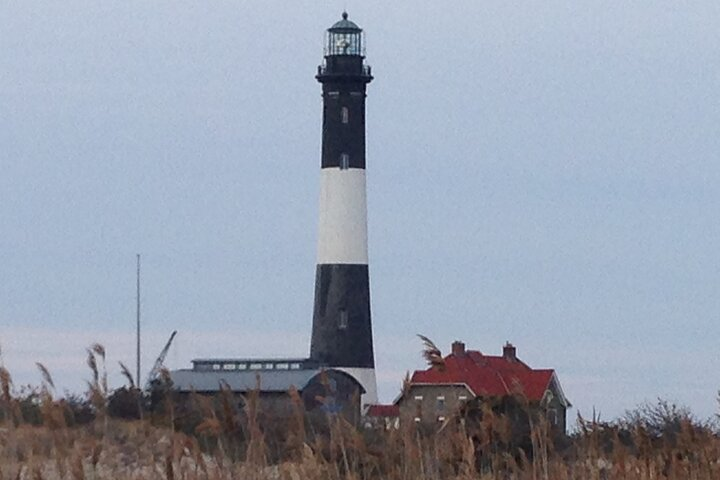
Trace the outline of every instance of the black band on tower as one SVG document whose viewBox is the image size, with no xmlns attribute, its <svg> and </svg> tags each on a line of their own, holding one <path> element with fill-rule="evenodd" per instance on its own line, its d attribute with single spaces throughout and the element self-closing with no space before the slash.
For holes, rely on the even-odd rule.
<svg viewBox="0 0 720 480">
<path fill-rule="evenodd" d="M 365 84 L 351 84 L 325 83 L 323 87 L 323 104 L 322 157 L 321 168 L 365 168 Z M 353 88 L 349 92 L 348 87 Z"/>
<path fill-rule="evenodd" d="M 368 265 L 318 265 L 316 270 L 315 305 L 314 309 L 311 351 L 311 358 L 332 366 L 370 368 L 374 368 L 374 357 L 371 326 Z"/>
</svg>

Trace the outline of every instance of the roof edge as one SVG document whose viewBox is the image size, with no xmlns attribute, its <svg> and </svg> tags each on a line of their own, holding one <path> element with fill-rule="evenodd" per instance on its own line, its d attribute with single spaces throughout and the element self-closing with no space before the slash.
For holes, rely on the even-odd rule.
<svg viewBox="0 0 720 480">
<path fill-rule="evenodd" d="M 554 384 L 557 388 L 558 394 L 559 392 L 561 402 L 565 408 L 569 408 L 573 406 L 566 396 L 562 388 L 556 373 L 553 369 L 552 374 L 550 379 L 549 384 Z"/>
</svg>

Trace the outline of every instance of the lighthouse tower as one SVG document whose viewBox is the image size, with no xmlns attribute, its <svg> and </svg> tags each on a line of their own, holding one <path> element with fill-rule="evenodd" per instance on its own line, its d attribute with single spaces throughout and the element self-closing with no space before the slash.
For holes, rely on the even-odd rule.
<svg viewBox="0 0 720 480">
<path fill-rule="evenodd" d="M 322 84 L 323 112 L 319 230 L 313 323 L 311 345 L 311 359 L 333 368 L 344 371 L 360 382 L 366 392 L 362 399 L 362 404 L 377 403 L 377 395 L 371 322 L 368 263 L 365 138 L 365 109 L 366 87 L 372 79 L 370 67 L 365 64 L 363 31 L 343 13 L 342 19 L 327 29 L 324 62 L 318 69 L 317 80 Z"/>
</svg>

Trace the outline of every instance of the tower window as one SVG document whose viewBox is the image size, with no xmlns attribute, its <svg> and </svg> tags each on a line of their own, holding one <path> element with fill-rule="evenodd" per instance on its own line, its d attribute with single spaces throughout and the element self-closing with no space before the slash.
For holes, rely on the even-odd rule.
<svg viewBox="0 0 720 480">
<path fill-rule="evenodd" d="M 349 121 L 349 111 L 347 107 L 342 107 L 341 112 L 341 120 L 343 124 L 347 124 Z"/>
<path fill-rule="evenodd" d="M 346 310 L 341 310 L 340 313 L 338 324 L 338 329 L 343 330 L 347 329 L 348 325 L 348 314 Z"/>
<path fill-rule="evenodd" d="M 346 153 L 342 153 L 340 157 L 340 169 L 348 169 L 349 167 L 349 160 L 350 162 L 349 155 Z"/>
</svg>

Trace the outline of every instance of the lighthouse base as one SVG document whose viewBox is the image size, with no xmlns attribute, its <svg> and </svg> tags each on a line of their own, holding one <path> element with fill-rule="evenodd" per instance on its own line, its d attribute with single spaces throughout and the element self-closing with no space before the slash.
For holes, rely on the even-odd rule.
<svg viewBox="0 0 720 480">
<path fill-rule="evenodd" d="M 362 386 L 365 390 L 366 393 L 361 396 L 361 405 L 363 412 L 367 405 L 378 404 L 377 385 L 376 376 L 374 368 L 364 368 L 342 367 L 332 367 L 332 368 L 346 373 L 356 379 Z"/>
</svg>

